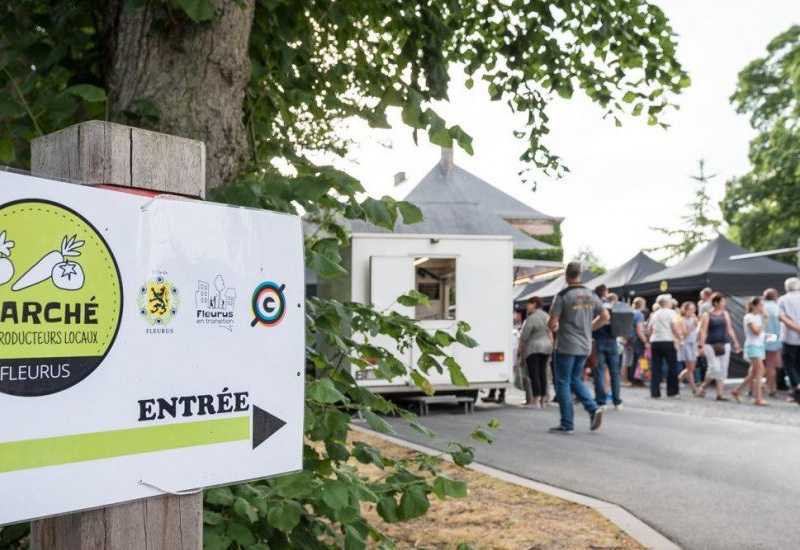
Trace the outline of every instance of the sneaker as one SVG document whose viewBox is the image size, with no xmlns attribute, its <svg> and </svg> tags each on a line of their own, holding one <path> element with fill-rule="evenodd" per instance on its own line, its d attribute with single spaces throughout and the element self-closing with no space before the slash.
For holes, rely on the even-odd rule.
<svg viewBox="0 0 800 550">
<path fill-rule="evenodd" d="M 623 405 L 621 402 L 620 404 L 614 405 L 614 410 L 618 411 L 623 410 Z"/>
<path fill-rule="evenodd" d="M 559 427 L 554 427 L 549 429 L 548 431 L 549 433 L 560 434 L 571 434 L 575 431 L 572 429 L 568 429 L 562 426 L 557 426 Z"/>
<path fill-rule="evenodd" d="M 595 431 L 601 426 L 603 414 L 604 411 L 601 409 L 597 409 L 591 416 L 591 422 L 590 427 L 591 431 Z"/>
<path fill-rule="evenodd" d="M 598 410 L 603 410 L 604 412 L 607 408 L 607 405 L 604 403 L 602 404 L 598 404 Z"/>
</svg>

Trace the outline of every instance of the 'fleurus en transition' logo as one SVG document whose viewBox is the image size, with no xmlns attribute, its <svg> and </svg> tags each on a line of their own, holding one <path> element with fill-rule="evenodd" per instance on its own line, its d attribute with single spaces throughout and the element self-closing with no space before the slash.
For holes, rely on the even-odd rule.
<svg viewBox="0 0 800 550">
<path fill-rule="evenodd" d="M 254 327 L 259 324 L 263 326 L 276 326 L 283 320 L 286 310 L 286 301 L 284 293 L 285 285 L 268 281 L 260 284 L 254 291 L 252 296 L 251 307 L 253 315 L 251 326 Z"/>
<path fill-rule="evenodd" d="M 75 385 L 91 374 L 105 358 L 115 340 L 120 324 L 123 298 L 120 273 L 112 251 L 98 230 L 84 217 L 64 205 L 44 200 L 21 200 L 0 205 L 0 392 L 20 396 L 37 396 L 53 394 Z"/>
</svg>

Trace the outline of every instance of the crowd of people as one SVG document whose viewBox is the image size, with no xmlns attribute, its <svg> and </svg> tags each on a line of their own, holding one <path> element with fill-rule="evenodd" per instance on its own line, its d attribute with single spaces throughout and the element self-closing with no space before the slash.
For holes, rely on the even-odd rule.
<svg viewBox="0 0 800 550">
<path fill-rule="evenodd" d="M 550 371 L 555 390 L 553 399 L 561 408 L 561 424 L 550 431 L 571 432 L 574 428 L 573 394 L 589 414 L 592 430 L 599 427 L 608 402 L 617 410 L 623 408 L 622 387 L 649 384 L 651 398 L 661 399 L 664 378 L 667 399 L 679 399 L 684 383 L 695 397 L 704 398 L 712 386 L 716 401 L 729 401 L 724 384 L 728 378 L 731 355 L 741 353 L 750 366 L 747 375 L 728 395 L 740 404 L 750 397 L 755 406 L 769 406 L 768 397 L 775 397 L 778 391 L 790 391 L 787 400 L 800 404 L 800 278 L 793 277 L 786 280 L 783 295 L 771 288 L 748 300 L 746 313 L 742 321 L 743 344 L 739 341 L 725 295 L 708 288 L 701 290 L 698 302 L 688 301 L 680 304 L 669 294 L 658 295 L 650 311 L 644 298 L 636 297 L 630 306 L 620 303 L 619 298 L 601 284 L 592 292 L 580 283 L 580 263 L 572 262 L 566 268 L 567 286 L 555 297 L 548 313 L 544 311 L 542 299 L 534 296 L 526 303 L 526 317 L 518 331 L 517 367 L 526 391 L 526 407 L 541 408 L 550 402 L 547 377 Z M 592 377 L 593 395 L 583 382 Z"/>
</svg>

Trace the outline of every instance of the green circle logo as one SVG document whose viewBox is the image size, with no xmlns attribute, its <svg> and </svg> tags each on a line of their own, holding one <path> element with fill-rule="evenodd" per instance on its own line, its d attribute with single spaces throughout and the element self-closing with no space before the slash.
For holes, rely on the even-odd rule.
<svg viewBox="0 0 800 550">
<path fill-rule="evenodd" d="M 81 215 L 66 206 L 43 200 L 21 200 L 0 205 L 0 393 L 21 396 L 37 396 L 53 394 L 75 385 L 91 374 L 102 362 L 115 340 L 121 319 L 123 294 L 120 273 L 114 256 L 99 231 Z"/>
</svg>

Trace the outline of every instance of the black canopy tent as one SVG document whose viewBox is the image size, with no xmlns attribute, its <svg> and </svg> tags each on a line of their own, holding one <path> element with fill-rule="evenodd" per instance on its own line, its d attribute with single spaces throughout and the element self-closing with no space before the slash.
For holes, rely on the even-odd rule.
<svg viewBox="0 0 800 550">
<path fill-rule="evenodd" d="M 728 296 L 728 307 L 738 339 L 743 343 L 744 339 L 742 319 L 746 310 L 746 303 L 749 297 L 761 295 L 766 288 L 775 288 L 782 292 L 785 279 L 796 275 L 795 267 L 764 257 L 739 260 L 730 260 L 731 256 L 749 253 L 749 251 L 722 236 L 718 236 L 703 248 L 691 254 L 679 263 L 655 273 L 630 287 L 631 294 L 652 298 L 659 294 L 667 292 L 681 302 L 689 300 L 696 301 L 701 290 L 707 286 Z M 747 371 L 747 364 L 741 356 L 733 355 L 729 376 L 744 377 Z"/>
<path fill-rule="evenodd" d="M 640 282 L 649 276 L 664 269 L 665 266 L 650 257 L 641 250 L 639 253 L 621 265 L 593 279 L 586 284 L 587 288 L 595 289 L 601 285 L 605 285 L 610 291 L 618 293 L 622 299 L 628 296 L 630 287 Z"/>
<path fill-rule="evenodd" d="M 675 295 L 691 294 L 693 298 L 703 287 L 710 287 L 731 296 L 748 296 L 759 295 L 767 288 L 772 287 L 782 290 L 785 279 L 796 275 L 795 267 L 764 257 L 739 260 L 730 260 L 731 256 L 748 253 L 746 249 L 732 242 L 723 236 L 719 236 L 703 248 L 691 254 L 679 263 L 655 273 L 630 286 L 631 292 L 637 295 L 652 296 L 665 292 Z"/>
</svg>

